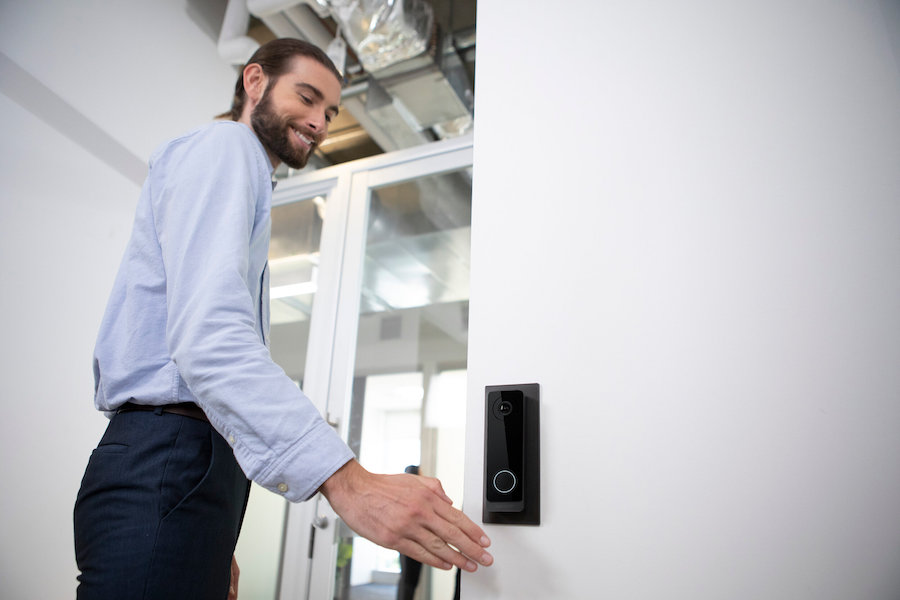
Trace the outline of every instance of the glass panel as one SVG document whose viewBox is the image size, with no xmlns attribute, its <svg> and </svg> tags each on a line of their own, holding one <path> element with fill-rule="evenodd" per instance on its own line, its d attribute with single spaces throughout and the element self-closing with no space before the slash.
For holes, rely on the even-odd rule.
<svg viewBox="0 0 900 600">
<path fill-rule="evenodd" d="M 270 300 L 271 315 L 270 346 L 272 357 L 300 387 L 303 381 L 309 332 L 309 324 L 315 291 L 325 198 L 318 197 L 272 208 L 272 231 L 269 256 Z M 262 600 L 276 600 L 283 535 L 287 506 L 285 499 L 253 483 L 236 553 L 240 570 L 240 597 Z"/>
<path fill-rule="evenodd" d="M 471 178 L 469 169 L 373 189 L 371 195 L 356 350 L 348 442 L 365 467 L 376 472 L 415 472 L 440 478 L 447 493 L 458 503 L 462 499 L 469 280 L 471 201 Z M 339 542 L 334 598 L 341 600 L 363 600 L 375 598 L 413 598 L 412 592 L 418 588 L 417 600 L 453 598 L 456 584 L 456 573 L 430 569 L 345 531 Z"/>
</svg>

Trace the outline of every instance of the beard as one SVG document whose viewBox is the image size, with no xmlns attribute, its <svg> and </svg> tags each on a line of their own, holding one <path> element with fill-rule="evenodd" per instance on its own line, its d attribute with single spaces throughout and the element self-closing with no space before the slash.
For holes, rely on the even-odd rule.
<svg viewBox="0 0 900 600">
<path fill-rule="evenodd" d="M 268 88 L 260 101 L 251 113 L 251 124 L 257 136 L 265 148 L 271 152 L 292 169 L 300 169 L 305 166 L 315 146 L 310 147 L 308 151 L 297 147 L 292 143 L 291 138 L 294 134 L 288 124 L 276 114 L 273 108 Z"/>
</svg>

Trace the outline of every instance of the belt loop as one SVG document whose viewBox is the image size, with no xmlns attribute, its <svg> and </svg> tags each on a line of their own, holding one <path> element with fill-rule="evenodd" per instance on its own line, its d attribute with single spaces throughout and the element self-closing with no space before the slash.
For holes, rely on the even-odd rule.
<svg viewBox="0 0 900 600">
<path fill-rule="evenodd" d="M 163 414 L 165 406 L 157 406 L 153 411 L 157 416 L 161 416 Z"/>
</svg>

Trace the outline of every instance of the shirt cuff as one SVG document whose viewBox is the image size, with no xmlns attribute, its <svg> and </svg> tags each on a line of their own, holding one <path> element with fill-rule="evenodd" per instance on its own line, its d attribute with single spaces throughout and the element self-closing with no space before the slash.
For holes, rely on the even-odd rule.
<svg viewBox="0 0 900 600">
<path fill-rule="evenodd" d="M 275 460 L 273 465 L 264 465 L 258 475 L 249 477 L 263 487 L 293 502 L 302 502 L 312 497 L 323 483 L 340 468 L 355 456 L 331 426 L 321 420 L 315 428 L 310 431 L 289 451 Z"/>
</svg>

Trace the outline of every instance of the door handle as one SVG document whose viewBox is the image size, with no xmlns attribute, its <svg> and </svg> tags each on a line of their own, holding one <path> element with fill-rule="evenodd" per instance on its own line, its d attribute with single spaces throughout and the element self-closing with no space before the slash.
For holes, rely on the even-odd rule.
<svg viewBox="0 0 900 600">
<path fill-rule="evenodd" d="M 329 523 L 329 519 L 324 515 L 320 515 L 313 518 L 312 524 L 315 528 L 320 529 L 326 529 Z"/>
</svg>

